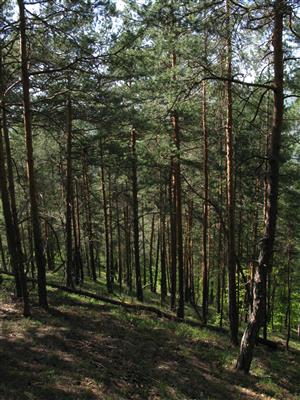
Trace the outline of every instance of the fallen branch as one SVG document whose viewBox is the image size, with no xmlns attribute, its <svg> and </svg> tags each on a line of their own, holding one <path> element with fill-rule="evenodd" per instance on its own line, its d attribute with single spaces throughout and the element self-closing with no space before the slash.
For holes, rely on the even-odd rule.
<svg viewBox="0 0 300 400">
<path fill-rule="evenodd" d="M 47 283 L 47 286 L 53 288 L 69 293 L 78 295 L 96 300 L 125 308 L 130 309 L 137 311 L 143 311 L 152 313 L 156 314 L 160 318 L 164 318 L 172 321 L 181 323 L 185 323 L 192 326 L 199 327 L 203 327 L 202 323 L 188 319 L 183 319 L 179 318 L 174 314 L 169 313 L 152 306 L 141 304 L 136 304 L 124 302 L 100 295 L 87 291 L 79 289 L 70 288 L 66 286 L 53 283 Z M 1 273 L 5 275 L 13 276 L 14 274 L 0 270 L 0 274 Z M 26 279 L 30 282 L 37 283 L 36 279 L 28 278 Z"/>
</svg>

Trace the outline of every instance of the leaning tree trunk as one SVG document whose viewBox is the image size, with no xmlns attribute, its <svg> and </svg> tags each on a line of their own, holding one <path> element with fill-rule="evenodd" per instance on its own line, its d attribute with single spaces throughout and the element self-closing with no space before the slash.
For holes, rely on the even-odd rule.
<svg viewBox="0 0 300 400">
<path fill-rule="evenodd" d="M 21 69 L 23 94 L 23 103 L 24 125 L 27 162 L 27 172 L 29 188 L 29 195 L 31 211 L 31 216 L 34 240 L 35 252 L 35 257 L 37 266 L 38 278 L 38 287 L 39 305 L 46 309 L 48 308 L 46 284 L 46 261 L 43 249 L 43 242 L 39 218 L 35 173 L 34 167 L 33 148 L 32 138 L 31 115 L 30 92 L 30 83 L 28 69 L 27 49 L 26 26 L 25 8 L 23 0 L 18 0 L 20 23 L 19 21 L 20 37 Z"/>
<path fill-rule="evenodd" d="M 246 373 L 249 372 L 253 355 L 253 351 L 260 328 L 264 321 L 264 313 L 266 297 L 265 288 L 265 283 L 268 272 L 271 270 L 271 260 L 273 252 L 276 228 L 279 176 L 280 146 L 282 129 L 284 105 L 283 84 L 283 51 L 282 47 L 283 21 L 285 0 L 276 0 L 274 6 L 274 19 L 273 42 L 274 51 L 273 55 L 274 67 L 274 101 L 273 120 L 268 155 L 269 173 L 267 177 L 267 204 L 264 234 L 261 245 L 258 264 L 255 272 L 253 294 L 253 310 L 248 324 L 243 335 L 240 348 L 240 353 L 237 362 L 236 368 Z"/>
</svg>

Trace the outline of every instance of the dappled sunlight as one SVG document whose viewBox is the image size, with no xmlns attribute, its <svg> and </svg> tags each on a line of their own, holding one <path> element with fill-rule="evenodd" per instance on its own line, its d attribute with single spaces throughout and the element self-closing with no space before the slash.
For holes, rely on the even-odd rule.
<svg viewBox="0 0 300 400">
<path fill-rule="evenodd" d="M 33 315 L 25 324 L 19 313 L 7 314 L 7 335 L 1 336 L 1 358 L 6 360 L 5 365 L 0 365 L 1 375 L 6 383 L 5 388 L 1 386 L 0 395 L 7 400 L 20 399 L 20 393 L 27 393 L 28 398 L 37 400 L 50 399 L 117 399 L 126 398 L 143 400 L 168 399 L 269 399 L 273 392 L 264 385 L 262 378 L 237 374 L 226 364 L 235 357 L 225 335 L 213 333 L 214 340 L 210 344 L 206 338 L 207 334 L 204 330 L 201 338 L 201 330 L 180 325 L 149 317 L 149 315 L 130 313 L 112 306 L 91 303 L 72 299 L 68 296 L 53 291 L 51 303 L 55 305 L 49 314 L 33 307 Z M 9 304 L 2 304 L 1 309 L 10 310 Z M 11 335 L 13 331 L 18 331 L 18 335 Z M 286 353 L 281 353 L 284 360 Z"/>
</svg>

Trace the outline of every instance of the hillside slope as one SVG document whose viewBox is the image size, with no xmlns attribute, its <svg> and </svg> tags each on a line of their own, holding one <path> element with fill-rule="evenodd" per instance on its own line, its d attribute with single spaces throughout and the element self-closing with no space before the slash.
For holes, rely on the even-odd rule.
<svg viewBox="0 0 300 400">
<path fill-rule="evenodd" d="M 0 345 L 0 400 L 35 400 L 59 400 L 134 399 L 139 400 L 182 399 L 300 399 L 300 389 L 298 385 L 300 375 L 300 349 L 296 342 L 292 342 L 292 349 L 288 354 L 283 348 L 273 352 L 263 347 L 258 347 L 251 376 L 246 377 L 236 373 L 233 368 L 237 350 L 231 346 L 226 335 L 206 329 L 192 328 L 184 324 L 167 321 L 148 314 L 131 312 L 116 306 L 98 303 L 81 297 L 52 290 L 48 293 L 52 307 L 49 315 L 34 306 L 31 319 L 24 319 L 11 297 L 9 287 L 2 287 L 0 309 L 1 326 Z"/>
</svg>

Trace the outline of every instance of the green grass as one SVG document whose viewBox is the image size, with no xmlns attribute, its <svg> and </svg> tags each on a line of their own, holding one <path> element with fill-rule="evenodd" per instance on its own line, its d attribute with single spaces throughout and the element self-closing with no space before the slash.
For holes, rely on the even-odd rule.
<svg viewBox="0 0 300 400">
<path fill-rule="evenodd" d="M 0 321 L 1 325 L 0 338 L 0 400 L 41 400 L 48 399 L 69 400 L 152 399 L 180 400 L 205 399 L 300 399 L 299 379 L 300 375 L 300 347 L 298 342 L 291 341 L 291 352 L 286 352 L 283 347 L 276 351 L 271 351 L 261 346 L 257 347 L 251 375 L 246 377 L 234 371 L 234 364 L 237 354 L 237 349 L 232 347 L 226 335 L 211 329 L 201 329 L 184 324 L 163 320 L 152 314 L 131 312 L 120 307 L 89 300 L 77 295 L 63 293 L 55 289 L 48 290 L 51 309 L 48 314 L 35 306 L 32 309 L 32 317 L 28 319 L 22 318 L 20 308 L 11 297 L 11 282 L 6 280 L 1 286 L 0 305 Z"/>
</svg>

